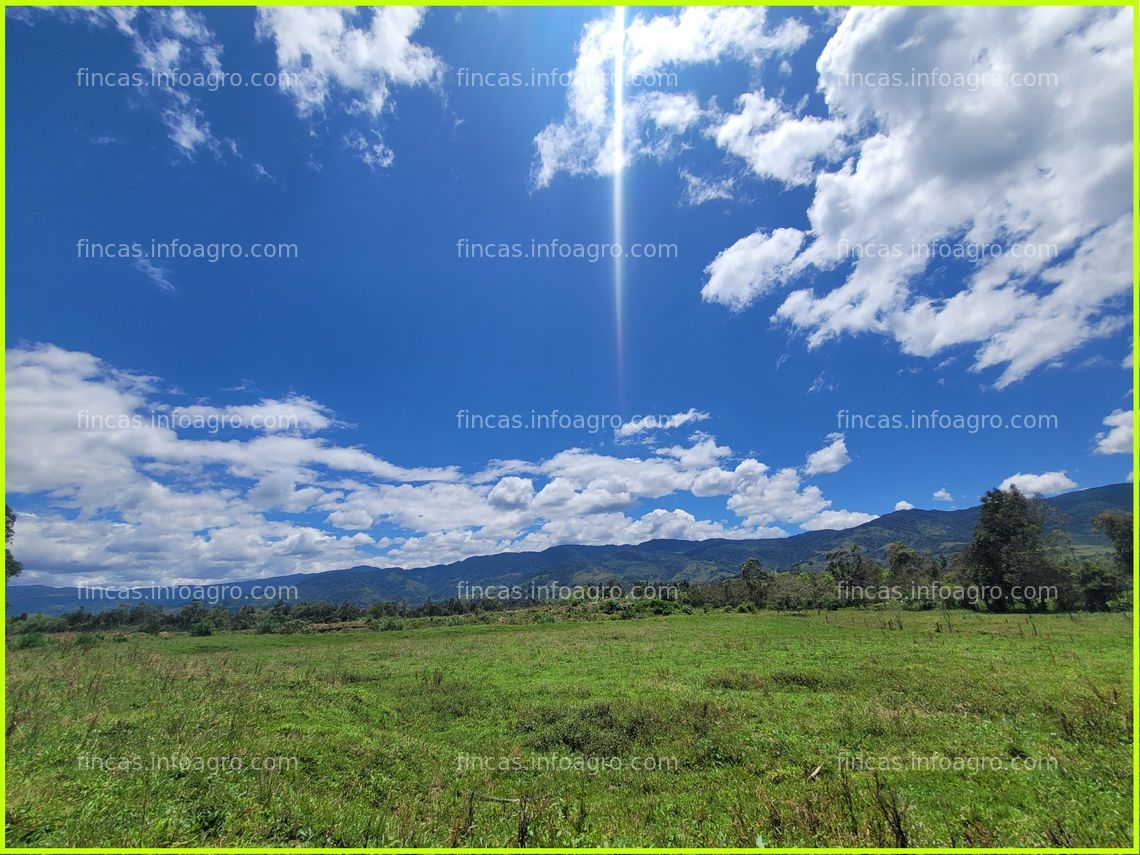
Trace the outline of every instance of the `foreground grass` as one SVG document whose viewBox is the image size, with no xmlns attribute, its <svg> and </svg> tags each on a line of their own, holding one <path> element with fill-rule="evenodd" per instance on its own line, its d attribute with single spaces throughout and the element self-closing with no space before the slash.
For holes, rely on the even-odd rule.
<svg viewBox="0 0 1140 855">
<path fill-rule="evenodd" d="M 11 846 L 718 846 L 1122 846 L 1131 844 L 1132 783 L 1131 615 L 1006 617 L 956 613 L 884 613 L 849 611 L 821 615 L 713 614 L 607 622 L 429 628 L 400 632 L 277 636 L 230 634 L 202 638 L 137 636 L 84 644 L 68 639 L 8 653 L 7 843 Z M 533 755 L 573 758 L 620 757 L 627 768 L 598 770 L 460 768 L 464 755 L 525 766 Z M 994 758 L 1040 767 L 975 770 L 908 767 L 911 757 Z M 243 770 L 152 769 L 151 755 L 242 759 Z M 647 771 L 628 768 L 634 758 L 672 758 L 676 768 Z M 294 758 L 269 771 L 251 769 L 259 758 Z"/>
</svg>

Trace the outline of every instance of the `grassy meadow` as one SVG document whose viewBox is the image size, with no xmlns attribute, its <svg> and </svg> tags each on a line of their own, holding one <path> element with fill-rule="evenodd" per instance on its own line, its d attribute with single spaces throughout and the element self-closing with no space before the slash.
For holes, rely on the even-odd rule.
<svg viewBox="0 0 1140 855">
<path fill-rule="evenodd" d="M 1123 846 L 1132 843 L 1131 615 L 999 615 L 849 610 L 827 613 L 694 614 L 642 619 L 438 626 L 383 632 L 52 637 L 9 645 L 7 665 L 7 841 L 9 846 L 308 846 L 312 847 L 833 846 Z M 620 758 L 607 768 L 580 768 L 588 758 Z M 555 757 L 560 767 L 530 768 L 536 757 Z M 961 768 L 972 757 L 1003 768 Z M 202 768 L 203 758 L 225 758 L 226 768 Z M 184 759 L 154 769 L 156 756 Z"/>
</svg>

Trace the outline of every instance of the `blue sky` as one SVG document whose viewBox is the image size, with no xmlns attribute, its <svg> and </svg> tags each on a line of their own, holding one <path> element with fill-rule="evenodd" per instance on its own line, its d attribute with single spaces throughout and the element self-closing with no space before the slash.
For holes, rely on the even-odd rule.
<svg viewBox="0 0 1140 855">
<path fill-rule="evenodd" d="M 854 525 L 901 506 L 963 508 L 1001 482 L 1048 494 L 1131 477 L 1131 31 L 1126 10 L 946 9 L 788 10 L 629 8 L 619 41 L 612 9 L 8 11 L 8 496 L 21 515 L 15 547 L 29 583 L 222 579 L 357 565 L 415 566 L 567 542 L 635 542 L 655 537 L 775 536 Z M 594 252 L 614 240 L 615 45 L 622 55 L 621 219 L 625 252 L 656 250 L 669 258 L 471 258 L 456 247 L 558 241 L 567 251 Z M 175 240 L 185 247 L 283 245 L 286 258 L 93 258 L 91 246 Z M 902 417 L 935 411 L 954 418 L 1045 416 L 1044 429 L 864 429 L 838 413 Z M 556 412 L 579 427 L 478 430 L 472 418 Z M 214 76 L 141 86 L 97 85 L 101 77 L 172 72 Z M 542 72 L 554 85 L 485 86 L 487 78 Z M 253 74 L 292 75 L 292 86 L 252 86 Z M 623 286 L 619 345 L 614 289 L 619 270 Z M 108 424 L 124 414 L 144 417 L 142 425 Z"/>
</svg>

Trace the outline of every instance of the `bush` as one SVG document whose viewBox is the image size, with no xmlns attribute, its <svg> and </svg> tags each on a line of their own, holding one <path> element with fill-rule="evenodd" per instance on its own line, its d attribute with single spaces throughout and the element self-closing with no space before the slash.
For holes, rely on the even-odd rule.
<svg viewBox="0 0 1140 855">
<path fill-rule="evenodd" d="M 59 631 L 63 628 L 62 621 L 58 618 L 36 613 L 24 620 L 14 621 L 9 626 L 10 632 L 23 634 L 51 632 Z"/>
<path fill-rule="evenodd" d="M 211 636 L 213 631 L 209 624 L 204 621 L 200 621 L 191 628 L 190 632 L 191 636 L 200 637 Z"/>
<path fill-rule="evenodd" d="M 42 634 L 38 632 L 32 632 L 16 636 L 11 643 L 11 647 L 16 650 L 28 649 L 40 647 L 46 644 L 46 640 Z"/>
</svg>

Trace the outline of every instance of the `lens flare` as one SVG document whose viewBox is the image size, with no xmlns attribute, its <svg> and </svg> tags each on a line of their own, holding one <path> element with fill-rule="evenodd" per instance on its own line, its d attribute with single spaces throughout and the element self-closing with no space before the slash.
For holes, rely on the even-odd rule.
<svg viewBox="0 0 1140 855">
<path fill-rule="evenodd" d="M 614 285 L 616 340 L 619 390 L 624 385 L 623 298 L 623 267 L 624 239 L 623 206 L 624 128 L 624 50 L 625 8 L 617 5 L 614 10 L 613 111 L 613 224 L 614 244 L 618 248 L 614 255 Z"/>
</svg>

